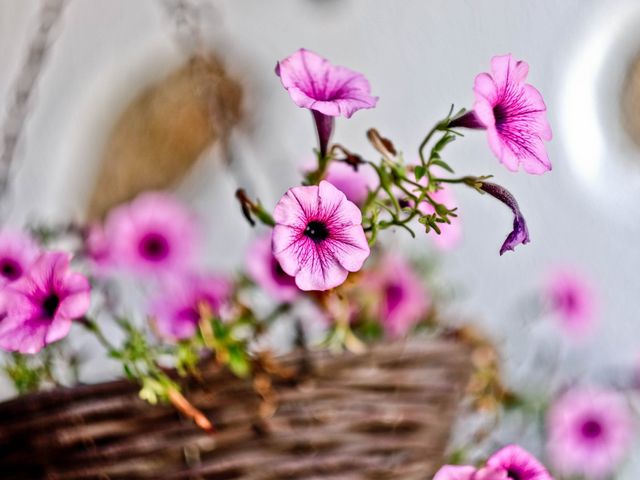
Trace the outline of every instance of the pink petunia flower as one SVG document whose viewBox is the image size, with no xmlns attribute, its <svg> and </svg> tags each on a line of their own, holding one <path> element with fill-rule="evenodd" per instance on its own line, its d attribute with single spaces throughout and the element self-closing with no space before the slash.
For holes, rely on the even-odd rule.
<svg viewBox="0 0 640 480">
<path fill-rule="evenodd" d="M 105 223 L 105 233 L 110 249 L 110 258 L 119 265 L 140 274 L 174 273 L 178 270 L 185 270 L 193 260 L 198 238 L 198 231 L 196 219 L 182 204 L 169 194 L 157 192 L 142 194 L 129 204 L 119 206 L 110 213 Z"/>
<path fill-rule="evenodd" d="M 573 269 L 563 267 L 554 269 L 548 275 L 544 289 L 544 296 L 547 303 L 562 329 L 571 335 L 581 337 L 591 332 L 595 324 L 597 307 L 596 292 L 587 276 L 579 273 Z"/>
<path fill-rule="evenodd" d="M 256 239 L 250 246 L 247 252 L 246 259 L 246 268 L 249 275 L 257 284 L 278 301 L 286 302 L 290 302 L 300 295 L 301 291 L 296 285 L 295 279 L 284 272 L 275 258 L 272 251 L 271 235 L 266 235 Z"/>
<path fill-rule="evenodd" d="M 476 473 L 476 469 L 471 466 L 449 465 L 445 465 L 440 468 L 432 480 L 474 480 L 474 474 Z"/>
<path fill-rule="evenodd" d="M 451 127 L 483 128 L 487 130 L 489 144 L 492 151 L 509 170 L 517 171 L 521 165 L 527 173 L 541 174 L 552 169 L 544 143 L 553 137 L 546 115 L 546 106 L 540 93 L 536 88 L 525 82 L 529 67 L 526 62 L 514 60 L 512 55 L 494 56 L 491 61 L 491 73 L 482 73 L 476 76 L 474 87 L 475 97 L 474 110 L 453 121 Z"/>
<path fill-rule="evenodd" d="M 431 305 L 430 295 L 422 285 L 421 279 L 405 259 L 393 254 L 387 254 L 376 267 L 368 273 L 367 287 L 377 295 L 377 314 L 381 320 L 385 330 L 389 336 L 396 338 L 407 334 L 414 325 L 425 317 Z"/>
<path fill-rule="evenodd" d="M 451 223 L 447 224 L 443 223 L 438 225 L 442 233 L 438 234 L 434 233 L 429 235 L 438 249 L 445 251 L 451 250 L 458 246 L 462 237 L 462 229 L 459 216 L 459 217 L 450 217 Z M 430 194 L 435 201 L 446 206 L 447 208 L 452 209 L 456 207 L 456 204 L 452 188 L 447 185 L 441 185 L 442 188 Z M 431 214 L 435 213 L 434 207 L 429 203 L 425 201 L 420 204 L 419 209 L 424 214 Z M 455 213 L 459 215 L 459 211 Z"/>
<path fill-rule="evenodd" d="M 0 347 L 6 350 L 30 354 L 35 354 L 48 344 L 61 339 L 68 334 L 73 320 L 82 317 L 88 310 L 90 303 L 90 286 L 88 281 L 83 275 L 71 271 L 69 267 L 70 256 L 63 252 L 47 252 L 40 255 L 25 275 L 2 290 L 3 317 L 0 321 Z"/>
<path fill-rule="evenodd" d="M 275 71 L 280 78 L 282 84 L 296 105 L 311 110 L 317 127 L 321 155 L 325 156 L 333 127 L 333 117 L 342 116 L 349 118 L 357 111 L 364 108 L 374 108 L 378 99 L 370 95 L 370 84 L 364 76 L 345 67 L 332 65 L 329 61 L 314 52 L 301 48 L 297 52 L 277 63 Z"/>
<path fill-rule="evenodd" d="M 192 337 L 196 332 L 201 316 L 202 310 L 206 309 L 213 315 L 220 315 L 222 309 L 228 300 L 232 292 L 232 283 L 225 278 L 214 275 L 204 275 L 186 274 L 179 278 L 175 277 L 163 284 L 156 298 L 152 301 L 150 311 L 155 326 L 160 336 L 170 340 L 179 340 Z"/>
<path fill-rule="evenodd" d="M 346 199 L 346 195 L 327 181 L 321 181 L 319 186 L 306 186 L 290 188 L 276 205 L 273 216 L 276 223 L 272 235 L 273 252 L 285 273 L 295 277 L 296 285 L 302 290 L 327 290 L 342 284 L 347 277 L 348 273 L 360 270 L 371 252 L 361 223 L 362 219 L 361 212 L 355 204 Z"/>
<path fill-rule="evenodd" d="M 39 255 L 39 247 L 31 236 L 25 233 L 13 230 L 3 229 L 0 233 L 0 287 L 15 281 L 22 277 Z"/>
<path fill-rule="evenodd" d="M 478 474 L 478 477 L 489 480 L 496 480 L 500 478 L 518 480 L 553 480 L 545 467 L 531 454 L 522 448 L 516 445 L 509 445 L 494 453 L 486 462 L 486 469 L 482 469 Z"/>
<path fill-rule="evenodd" d="M 329 165 L 325 179 L 345 194 L 348 200 L 358 205 L 362 205 L 367 198 L 369 191 L 375 187 L 377 177 L 368 165 L 360 165 L 357 171 L 351 166 L 346 163 L 334 161 Z"/>
<path fill-rule="evenodd" d="M 568 391 L 555 402 L 549 412 L 547 420 L 549 434 L 548 441 L 548 451 L 553 464 L 564 475 L 581 475 L 591 479 L 608 478 L 629 451 L 633 433 L 633 422 L 630 410 L 623 397 L 616 392 L 589 388 L 581 388 Z"/>
</svg>

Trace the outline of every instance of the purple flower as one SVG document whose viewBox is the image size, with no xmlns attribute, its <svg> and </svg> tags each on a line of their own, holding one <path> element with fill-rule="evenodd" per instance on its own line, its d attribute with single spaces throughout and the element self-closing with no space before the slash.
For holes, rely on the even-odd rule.
<svg viewBox="0 0 640 480">
<path fill-rule="evenodd" d="M 345 67 L 332 65 L 329 61 L 311 51 L 305 49 L 301 49 L 277 63 L 275 71 L 294 103 L 300 107 L 312 110 L 318 133 L 321 156 L 325 156 L 333 126 L 333 117 L 342 116 L 349 118 L 358 110 L 364 108 L 374 108 L 377 102 L 377 97 L 371 96 L 369 83 L 364 76 Z"/>
<path fill-rule="evenodd" d="M 105 224 L 105 232 L 110 248 L 110 258 L 119 265 L 138 273 L 175 273 L 176 269 L 183 270 L 189 266 L 195 252 L 198 234 L 196 220 L 185 207 L 169 194 L 154 192 L 142 194 L 130 203 L 116 208 L 109 215 Z"/>
<path fill-rule="evenodd" d="M 203 275 L 187 274 L 180 277 L 174 277 L 164 283 L 157 296 L 152 302 L 150 312 L 159 335 L 170 340 L 178 340 L 192 337 L 196 332 L 203 309 L 216 316 L 220 315 L 222 307 L 227 303 L 232 291 L 232 285 L 227 279 L 214 275 Z"/>
<path fill-rule="evenodd" d="M 5 285 L 18 280 L 30 267 L 39 255 L 39 248 L 32 237 L 22 232 L 4 229 L 0 233 L 0 288 Z"/>
<path fill-rule="evenodd" d="M 445 465 L 439 469 L 435 476 L 434 476 L 433 480 L 474 480 L 474 475 L 476 471 L 475 467 L 469 466 L 449 465 Z"/>
<path fill-rule="evenodd" d="M 519 208 L 518 202 L 512 194 L 502 186 L 493 183 L 482 181 L 480 189 L 497 199 L 509 207 L 514 214 L 513 229 L 509 234 L 503 243 L 500 250 L 500 255 L 502 255 L 507 251 L 513 251 L 518 244 L 527 244 L 530 240 L 526 222 Z"/>
<path fill-rule="evenodd" d="M 358 205 L 362 205 L 366 200 L 370 190 L 374 188 L 377 177 L 368 165 L 360 165 L 357 171 L 347 163 L 334 161 L 329 165 L 325 179 L 327 181 L 344 193 L 348 200 Z"/>
<path fill-rule="evenodd" d="M 526 62 L 514 60 L 512 55 L 494 56 L 491 61 L 492 73 L 480 73 L 475 80 L 474 89 L 476 100 L 473 111 L 453 121 L 450 127 L 486 128 L 490 147 L 499 160 L 511 171 L 517 171 L 521 164 L 527 173 L 541 174 L 552 169 L 543 141 L 551 141 L 552 133 L 546 117 L 546 106 L 539 91 L 525 82 L 529 67 Z"/>
<path fill-rule="evenodd" d="M 3 309 L 0 322 L 0 347 L 6 350 L 30 354 L 35 354 L 48 344 L 61 339 L 67 335 L 70 329 L 72 320 L 80 318 L 87 312 L 90 302 L 90 286 L 88 280 L 82 275 L 71 271 L 69 267 L 70 256 L 62 252 L 47 252 L 40 255 L 26 274 L 6 287 L 1 293 Z"/>
<path fill-rule="evenodd" d="M 296 285 L 302 290 L 327 290 L 342 284 L 347 277 L 348 273 L 360 270 L 370 251 L 364 231 L 361 225 L 362 218 L 361 213 L 355 204 L 347 200 L 345 195 L 327 181 L 321 181 L 319 186 L 306 186 L 290 188 L 276 205 L 273 216 L 276 223 L 272 235 L 273 252 L 285 273 L 295 277 Z"/>
<path fill-rule="evenodd" d="M 531 454 L 522 448 L 516 445 L 510 445 L 501 449 L 492 455 L 486 462 L 486 468 L 478 472 L 478 479 L 495 480 L 503 478 L 506 480 L 552 480 L 552 478 L 544 466 Z"/>
<path fill-rule="evenodd" d="M 554 465 L 564 475 L 581 475 L 591 479 L 608 478 L 626 455 L 632 442 L 633 430 L 632 414 L 623 397 L 616 392 L 596 389 L 581 388 L 568 391 L 554 403 L 547 417 L 549 434 L 548 443 L 548 451 Z"/>
<path fill-rule="evenodd" d="M 420 278 L 405 259 L 397 255 L 387 254 L 376 267 L 368 273 L 367 289 L 376 294 L 378 310 L 377 314 L 381 321 L 388 335 L 395 338 L 406 335 L 413 326 L 425 317 L 430 307 L 431 302 L 429 293 L 424 289 Z"/>
<path fill-rule="evenodd" d="M 545 299 L 561 327 L 568 333 L 572 335 L 583 336 L 591 331 L 595 325 L 597 305 L 596 291 L 587 277 L 573 269 L 562 267 L 558 267 L 548 274 L 544 291 Z"/>
<path fill-rule="evenodd" d="M 246 268 L 249 275 L 259 286 L 276 299 L 283 302 L 292 302 L 301 292 L 295 283 L 295 279 L 284 272 L 275 258 L 272 251 L 271 235 L 265 235 L 255 240 L 250 246 L 247 252 L 246 261 Z"/>
</svg>

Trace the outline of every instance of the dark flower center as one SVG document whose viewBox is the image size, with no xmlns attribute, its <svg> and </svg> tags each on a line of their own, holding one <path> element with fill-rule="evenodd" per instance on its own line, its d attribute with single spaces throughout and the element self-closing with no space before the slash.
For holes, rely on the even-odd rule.
<svg viewBox="0 0 640 480">
<path fill-rule="evenodd" d="M 44 299 L 41 306 L 44 313 L 47 318 L 53 319 L 58 308 L 60 304 L 60 299 L 58 295 L 54 293 L 51 293 Z"/>
<path fill-rule="evenodd" d="M 320 242 L 327 239 L 329 236 L 329 231 L 325 223 L 318 221 L 312 221 L 307 224 L 303 234 L 315 242 Z"/>
<path fill-rule="evenodd" d="M 493 107 L 493 112 L 495 120 L 496 125 L 498 125 L 502 124 L 505 119 L 506 119 L 507 115 L 506 109 L 500 104 L 498 104 Z"/>
<path fill-rule="evenodd" d="M 583 436 L 588 439 L 594 439 L 600 437 L 602 433 L 602 427 L 601 423 L 593 419 L 589 419 L 582 424 L 581 431 Z"/>
<path fill-rule="evenodd" d="M 386 301 L 388 310 L 392 311 L 403 301 L 404 297 L 404 288 L 400 285 L 396 283 L 391 283 L 386 286 L 385 291 Z"/>
<path fill-rule="evenodd" d="M 568 311 L 572 311 L 576 309 L 578 305 L 578 300 L 574 292 L 570 290 L 564 292 L 557 295 L 556 301 L 557 307 L 563 310 Z"/>
<path fill-rule="evenodd" d="M 21 276 L 23 272 L 20 264 L 14 260 L 9 258 L 5 258 L 0 261 L 0 275 L 10 281 L 13 281 L 17 279 Z"/>
<path fill-rule="evenodd" d="M 170 249 L 169 243 L 165 237 L 156 233 L 149 233 L 141 239 L 139 246 L 139 253 L 146 259 L 152 261 L 160 261 L 165 259 L 169 255 Z"/>
<path fill-rule="evenodd" d="M 520 473 L 514 469 L 511 468 L 507 470 L 507 478 L 514 480 L 522 480 L 522 477 Z"/>
</svg>

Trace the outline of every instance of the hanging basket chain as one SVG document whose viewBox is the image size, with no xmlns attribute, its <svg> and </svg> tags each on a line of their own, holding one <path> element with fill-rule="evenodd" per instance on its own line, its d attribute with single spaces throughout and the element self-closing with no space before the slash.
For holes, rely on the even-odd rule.
<svg viewBox="0 0 640 480">
<path fill-rule="evenodd" d="M 52 45 L 52 38 L 51 33 L 59 22 L 67 0 L 44 0 L 40 8 L 38 26 L 30 42 L 25 62 L 19 72 L 14 83 L 12 97 L 7 103 L 8 107 L 7 112 L 2 128 L 2 149 L 0 155 L 0 205 L 2 205 L 0 215 L 3 219 L 7 213 L 6 203 L 12 172 L 12 166 L 15 161 L 16 150 L 22 134 L 29 111 L 32 106 L 35 88 L 38 81 Z"/>
</svg>

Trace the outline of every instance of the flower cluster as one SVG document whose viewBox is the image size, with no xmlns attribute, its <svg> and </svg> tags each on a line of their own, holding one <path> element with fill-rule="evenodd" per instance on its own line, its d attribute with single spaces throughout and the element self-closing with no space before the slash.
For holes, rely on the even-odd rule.
<svg viewBox="0 0 640 480">
<path fill-rule="evenodd" d="M 490 175 L 456 176 L 450 161 L 444 161 L 446 146 L 460 138 L 462 128 L 485 129 L 491 150 L 508 169 L 540 174 L 552 168 L 542 143 L 551 137 L 540 92 L 525 82 L 528 66 L 507 55 L 492 59 L 492 74 L 480 74 L 475 81 L 476 102 L 472 111 L 451 111 L 423 136 L 409 162 L 393 142 L 371 127 L 366 135 L 378 158 L 368 159 L 344 145 L 330 142 L 337 117 L 349 118 L 360 110 L 374 108 L 378 102 L 365 75 L 332 63 L 315 53 L 303 48 L 277 63 L 276 73 L 294 104 L 311 112 L 318 136 L 315 160 L 299 185 L 291 186 L 271 209 L 266 207 L 242 190 L 236 192 L 242 211 L 253 227 L 258 221 L 270 230 L 259 232 L 246 251 L 244 270 L 230 274 L 203 268 L 202 250 L 206 245 L 197 215 L 170 193 L 147 192 L 109 212 L 103 222 L 64 230 L 74 236 L 73 254 L 49 251 L 24 234 L 6 231 L 0 234 L 0 348 L 31 355 L 68 334 L 73 320 L 97 337 L 110 357 L 121 361 L 125 375 L 141 384 L 141 396 L 151 402 L 170 400 L 204 428 L 211 426 L 179 393 L 178 383 L 162 367 L 172 367 L 184 375 L 196 373 L 199 362 L 210 358 L 240 376 L 249 375 L 260 358 L 257 352 L 275 321 L 301 315 L 296 307 L 313 305 L 315 319 L 325 319 L 329 325 L 323 345 L 334 348 L 362 349 L 364 340 L 397 339 L 424 328 L 437 328 L 437 295 L 430 289 L 419 263 L 386 247 L 385 230 L 403 230 L 415 237 L 417 228 L 430 235 L 438 249 L 451 250 L 461 242 L 461 218 L 453 190 L 459 185 L 493 197 L 513 211 L 513 227 L 499 250 L 501 254 L 529 241 L 529 231 L 517 200 L 506 188 L 489 181 Z M 134 285 L 141 302 L 131 315 L 122 286 Z M 106 336 L 101 322 L 110 320 L 123 331 L 116 342 Z M 516 472 L 501 464 L 508 453 L 487 462 L 497 472 Z M 71 257 L 89 274 L 85 277 L 70 268 Z M 89 277 L 92 282 L 93 310 L 89 310 Z M 50 236 L 41 236 L 41 245 L 45 246 Z M 259 302 L 260 290 L 267 301 Z"/>
</svg>

